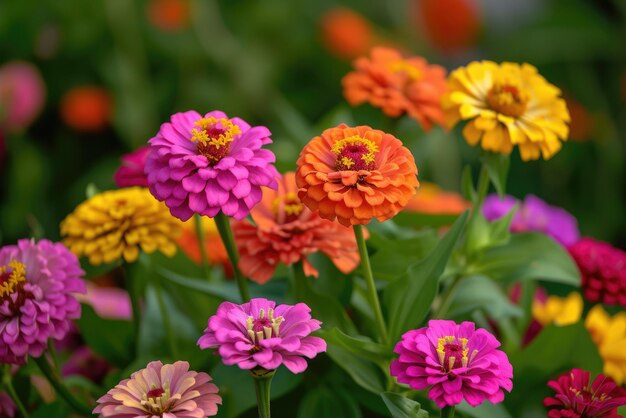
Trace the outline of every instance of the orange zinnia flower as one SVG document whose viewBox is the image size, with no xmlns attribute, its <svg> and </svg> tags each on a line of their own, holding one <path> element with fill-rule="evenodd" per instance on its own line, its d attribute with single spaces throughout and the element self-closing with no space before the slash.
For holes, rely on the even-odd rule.
<svg viewBox="0 0 626 418">
<path fill-rule="evenodd" d="M 434 47 L 446 52 L 452 52 L 475 45 L 481 30 L 481 21 L 475 0 L 416 0 L 414 13 L 417 26 L 422 29 L 429 41 Z"/>
<path fill-rule="evenodd" d="M 350 9 L 342 7 L 337 7 L 326 12 L 321 19 L 321 26 L 322 36 L 324 44 L 329 51 L 340 58 L 352 59 L 366 52 L 372 45 L 374 36 L 370 22 L 364 17 L 358 13 Z"/>
<path fill-rule="evenodd" d="M 409 150 L 403 146 L 401 141 L 390 134 L 364 126 L 352 127 L 342 124 L 337 127 L 325 130 L 322 135 L 314 138 L 304 147 L 297 162 L 296 182 L 299 188 L 298 196 L 307 207 L 324 218 L 331 220 L 337 219 L 340 223 L 346 226 L 369 223 L 374 216 L 381 222 L 394 217 L 408 202 L 415 193 L 419 183 L 417 179 L 417 167 Z"/>
<path fill-rule="evenodd" d="M 437 185 L 432 183 L 422 182 L 419 190 L 406 206 L 405 210 L 411 212 L 439 215 L 449 214 L 451 215 L 460 214 L 472 206 L 470 202 L 466 201 L 462 196 L 457 193 L 444 191 L 440 189 Z"/>
<path fill-rule="evenodd" d="M 327 255 L 341 272 L 348 273 L 358 265 L 360 260 L 355 238 L 351 230 L 319 217 L 306 208 L 298 198 L 294 172 L 288 172 L 280 179 L 278 191 L 266 190 L 260 203 L 252 209 L 251 214 L 256 226 L 246 221 L 234 222 L 233 227 L 235 238 L 240 254 L 239 266 L 242 272 L 254 281 L 263 284 L 271 278 L 279 262 L 289 265 L 302 261 L 306 276 L 318 276 L 318 272 L 307 260 L 307 256 L 316 252 L 321 252 Z"/>
<path fill-rule="evenodd" d="M 429 130 L 433 123 L 443 124 L 444 120 L 443 112 L 440 105 L 442 96 L 446 90 L 446 72 L 443 67 L 436 65 L 429 65 L 426 60 L 420 57 L 412 57 L 404 58 L 396 49 L 378 47 L 371 50 L 371 58 L 361 57 L 354 61 L 355 71 L 348 74 L 342 80 L 345 98 L 353 106 L 368 102 L 373 106 L 381 108 L 386 115 L 392 117 L 399 117 L 405 113 L 418 121 L 425 130 Z"/>
<path fill-rule="evenodd" d="M 77 131 L 89 133 L 101 131 L 109 122 L 112 116 L 112 100 L 110 95 L 104 88 L 97 86 L 81 86 L 70 89 L 64 96 L 61 101 L 60 110 L 61 116 L 65 124 Z"/>
<path fill-rule="evenodd" d="M 224 245 L 220 237 L 213 218 L 203 217 L 202 222 L 204 233 L 204 241 L 208 259 L 209 265 L 221 265 L 228 277 L 232 277 L 233 273 L 232 266 L 230 262 Z M 190 259 L 197 264 L 203 262 L 197 235 L 195 231 L 195 220 L 191 220 L 183 223 L 182 232 L 177 242 L 180 248 L 187 256 Z"/>
</svg>

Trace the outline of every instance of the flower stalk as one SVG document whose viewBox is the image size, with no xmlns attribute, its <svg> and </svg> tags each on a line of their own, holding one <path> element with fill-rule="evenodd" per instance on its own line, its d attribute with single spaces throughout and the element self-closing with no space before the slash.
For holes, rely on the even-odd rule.
<svg viewBox="0 0 626 418">
<path fill-rule="evenodd" d="M 53 387 L 58 395 L 76 412 L 83 415 L 90 416 L 92 415 L 91 408 L 79 401 L 60 380 L 50 366 L 45 356 L 43 356 L 36 358 L 32 358 L 48 381 Z"/>
<path fill-rule="evenodd" d="M 270 418 L 271 414 L 270 409 L 270 394 L 271 382 L 275 373 L 274 371 L 268 371 L 264 369 L 253 369 L 251 372 L 255 386 L 258 408 L 258 412 L 259 418 Z"/>
<path fill-rule="evenodd" d="M 2 384 L 5 389 L 14 402 L 21 415 L 25 418 L 30 418 L 30 416 L 27 411 L 27 410 L 18 395 L 12 383 L 11 365 L 7 363 L 4 367 L 4 372 L 2 378 Z"/>
<path fill-rule="evenodd" d="M 454 418 L 455 411 L 455 407 L 453 406 L 445 406 L 441 411 L 441 418 Z"/>
<path fill-rule="evenodd" d="M 374 314 L 376 324 L 379 338 L 384 344 L 389 344 L 387 328 L 384 320 L 378 296 L 372 271 L 369 257 L 363 232 L 363 227 L 360 225 L 354 225 L 354 230 L 357 243 L 359 250 L 361 260 L 362 272 L 365 278 L 368 294 L 369 301 Z"/>
<path fill-rule="evenodd" d="M 204 230 L 202 222 L 202 216 L 196 213 L 194 217 L 195 230 L 198 243 L 202 266 L 204 273 L 206 277 L 210 282 L 211 279 L 211 273 L 209 261 L 206 247 L 204 239 Z"/>
<path fill-rule="evenodd" d="M 239 268 L 239 255 L 234 240 L 233 234 L 228 217 L 221 212 L 214 218 L 221 238 L 223 242 L 232 265 L 241 297 L 243 302 L 246 302 L 250 300 L 250 296 L 246 277 L 241 272 Z"/>
</svg>

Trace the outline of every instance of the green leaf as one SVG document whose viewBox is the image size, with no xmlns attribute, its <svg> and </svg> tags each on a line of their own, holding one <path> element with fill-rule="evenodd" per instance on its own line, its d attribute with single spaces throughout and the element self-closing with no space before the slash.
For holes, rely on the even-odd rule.
<svg viewBox="0 0 626 418">
<path fill-rule="evenodd" d="M 302 284 L 302 288 L 303 294 L 302 301 L 308 304 L 311 309 L 311 316 L 321 320 L 325 328 L 329 328 L 336 327 L 347 333 L 352 334 L 356 333 L 356 328 L 351 320 L 348 316 L 344 307 L 335 297 L 324 295 L 317 292 L 311 285 L 307 277 Z"/>
<path fill-rule="evenodd" d="M 393 240 L 389 239 L 379 238 L 377 245 L 379 249 L 371 258 L 371 262 L 374 276 L 376 279 L 391 280 L 396 278 L 406 272 L 407 266 L 415 264 L 422 259 L 433 249 L 437 242 L 437 238 L 434 231 L 430 230 L 410 239 L 399 239 Z"/>
<path fill-rule="evenodd" d="M 455 407 L 456 409 L 461 412 L 475 418 L 512 418 L 512 416 L 502 404 L 493 404 L 489 402 L 484 402 L 480 405 L 476 407 L 472 407 L 464 401 Z"/>
<path fill-rule="evenodd" d="M 394 222 L 399 226 L 408 227 L 419 229 L 427 227 L 436 228 L 452 224 L 456 219 L 459 216 L 455 214 L 439 214 L 419 213 L 408 211 L 402 211 L 393 218 Z"/>
<path fill-rule="evenodd" d="M 510 225 L 516 210 L 512 209 L 503 217 L 493 222 L 489 222 L 481 213 L 476 213 L 468 225 L 465 245 L 467 257 L 481 257 L 484 250 L 488 248 L 504 245 L 509 241 L 511 235 L 510 230 Z"/>
<path fill-rule="evenodd" d="M 486 166 L 490 179 L 494 186 L 500 197 L 503 197 L 506 193 L 506 184 L 510 163 L 510 155 L 498 153 L 484 152 L 482 158 L 483 163 Z"/>
<path fill-rule="evenodd" d="M 484 275 L 497 280 L 507 283 L 523 280 L 536 279 L 561 283 L 579 287 L 580 279 L 580 274 L 574 262 L 564 248 L 547 236 L 539 233 L 520 233 L 512 234 L 508 244 L 488 249 L 481 258 L 471 264 L 467 270 L 468 274 Z"/>
<path fill-rule="evenodd" d="M 357 357 L 348 350 L 342 347 L 330 344 L 327 348 L 327 355 L 353 379 L 358 385 L 371 392 L 376 393 L 381 393 L 384 389 L 384 377 L 377 365 L 370 361 Z"/>
<path fill-rule="evenodd" d="M 465 199 L 473 202 L 476 197 L 476 191 L 473 184 L 474 184 L 471 168 L 469 165 L 466 165 L 463 170 L 462 175 L 462 194 Z"/>
<path fill-rule="evenodd" d="M 519 317 L 523 316 L 523 312 L 521 308 L 513 304 L 505 293 L 498 284 L 486 277 L 482 276 L 473 276 L 462 278 L 456 290 L 455 295 L 451 306 L 446 317 L 455 318 L 469 314 L 478 309 L 484 309 L 492 318 L 502 318 Z"/>
<path fill-rule="evenodd" d="M 322 338 L 330 345 L 338 346 L 350 352 L 355 355 L 364 359 L 379 363 L 392 357 L 393 353 L 383 345 L 375 342 L 368 338 L 363 336 L 353 337 L 347 335 L 337 328 L 321 333 Z"/>
<path fill-rule="evenodd" d="M 460 216 L 448 232 L 426 258 L 414 265 L 409 267 L 408 271 L 402 276 L 388 285 L 383 292 L 383 300 L 386 308 L 389 328 L 390 341 L 397 341 L 404 332 L 419 325 L 426 315 L 437 292 L 439 278 L 443 273 L 449 258 L 462 231 L 468 215 L 467 211 Z"/>
<path fill-rule="evenodd" d="M 357 403 L 351 395 L 342 388 L 335 387 L 331 388 L 324 386 L 318 386 L 312 390 L 308 391 L 301 402 L 298 411 L 297 418 L 332 418 L 336 417 L 349 418 L 358 418 L 363 417 Z"/>
<path fill-rule="evenodd" d="M 90 348 L 113 364 L 119 367 L 123 367 L 129 363 L 133 357 L 132 348 L 134 339 L 133 336 L 132 324 L 128 321 L 116 320 L 109 320 L 99 317 L 91 307 L 87 305 L 83 305 L 81 318 L 76 322 L 85 341 Z"/>
<path fill-rule="evenodd" d="M 430 415 L 426 411 L 421 409 L 421 405 L 417 402 L 410 399 L 399 394 L 391 392 L 383 392 L 381 396 L 393 418 L 426 418 Z"/>
</svg>

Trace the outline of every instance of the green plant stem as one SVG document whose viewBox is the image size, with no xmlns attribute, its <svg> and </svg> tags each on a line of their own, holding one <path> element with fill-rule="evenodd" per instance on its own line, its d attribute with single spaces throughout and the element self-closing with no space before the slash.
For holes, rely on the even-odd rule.
<svg viewBox="0 0 626 418">
<path fill-rule="evenodd" d="M 388 334 L 381 308 L 375 284 L 365 240 L 363 233 L 363 229 L 361 225 L 354 225 L 354 230 L 357 243 L 359 250 L 361 260 L 362 272 L 365 278 L 370 304 L 374 313 L 378 334 L 380 339 L 384 344 L 388 344 Z"/>
<path fill-rule="evenodd" d="M 205 238 L 204 229 L 202 223 L 202 216 L 196 213 L 194 216 L 195 230 L 198 241 L 198 245 L 201 257 L 202 267 L 206 277 L 210 281 L 211 279 L 211 273 L 210 266 L 205 243 L 204 236 Z"/>
<path fill-rule="evenodd" d="M 454 406 L 445 406 L 441 411 L 441 418 L 454 418 L 455 408 Z"/>
<path fill-rule="evenodd" d="M 307 284 L 307 278 L 304 272 L 303 262 L 299 261 L 299 262 L 293 264 L 291 267 L 292 289 L 295 300 L 299 302 L 303 301 Z"/>
<path fill-rule="evenodd" d="M 474 213 L 480 212 L 487 193 L 489 188 L 489 183 L 490 183 L 488 170 L 484 163 L 481 168 L 478 181 L 478 185 L 476 202 L 474 202 Z"/>
<path fill-rule="evenodd" d="M 243 276 L 238 266 L 239 258 L 238 252 L 234 240 L 228 217 L 221 212 L 214 218 L 221 238 L 223 242 L 232 265 L 241 297 L 243 302 L 246 302 L 250 300 L 250 296 L 248 287 L 247 278 Z"/>
<path fill-rule="evenodd" d="M 76 412 L 83 415 L 91 416 L 92 412 L 90 408 L 74 397 L 70 391 L 64 386 L 50 366 L 44 355 L 38 358 L 31 358 L 36 363 L 43 374 L 53 387 L 59 396 Z"/>
<path fill-rule="evenodd" d="M 154 288 L 158 306 L 161 316 L 165 330 L 167 340 L 169 345 L 170 353 L 174 358 L 174 359 L 178 359 L 178 352 L 174 333 L 167 308 L 163 297 L 163 293 L 161 280 L 160 276 L 156 275 L 157 279 L 155 280 L 155 284 Z"/>
<path fill-rule="evenodd" d="M 25 418 L 31 418 L 27 411 L 25 407 L 14 388 L 12 381 L 11 364 L 5 365 L 2 380 L 3 385 L 9 395 L 13 400 L 19 411 L 21 416 Z"/>
<path fill-rule="evenodd" d="M 254 372 L 251 373 L 254 381 L 256 393 L 258 408 L 258 412 L 259 418 L 270 418 L 271 415 L 270 410 L 270 394 L 271 382 L 274 375 L 274 371 L 260 375 L 258 375 Z"/>
<path fill-rule="evenodd" d="M 141 325 L 141 315 L 140 296 L 138 290 L 138 284 L 133 281 L 129 280 L 129 276 L 127 270 L 130 266 L 128 264 L 124 264 L 121 268 L 125 283 L 129 296 L 131 304 L 132 314 L 132 320 L 134 335 L 134 344 L 135 352 L 137 351 L 139 344 L 140 333 Z"/>
<path fill-rule="evenodd" d="M 456 275 L 453 279 L 452 283 L 446 288 L 442 295 L 440 304 L 436 311 L 433 315 L 433 319 L 443 319 L 447 313 L 449 309 L 452 302 L 454 293 L 456 289 L 461 281 L 462 277 L 461 275 Z"/>
</svg>

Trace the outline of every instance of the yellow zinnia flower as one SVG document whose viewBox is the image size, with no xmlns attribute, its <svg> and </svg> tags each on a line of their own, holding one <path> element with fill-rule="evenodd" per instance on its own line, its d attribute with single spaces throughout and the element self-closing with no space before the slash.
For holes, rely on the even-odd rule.
<svg viewBox="0 0 626 418">
<path fill-rule="evenodd" d="M 532 65 L 526 64 L 506 63 L 499 64 L 489 61 L 471 63 L 452 72 L 448 79 L 448 93 L 444 95 L 442 104 L 445 112 L 447 126 L 451 128 L 462 120 L 468 121 L 463 130 L 464 137 L 470 145 L 480 144 L 485 150 L 497 153 L 511 153 L 514 145 L 518 145 L 522 160 L 537 160 L 541 155 L 545 159 L 551 158 L 562 146 L 561 141 L 567 140 L 570 117 L 565 102 L 560 96 L 560 90 L 545 80 Z"/>
<path fill-rule="evenodd" d="M 122 257 L 128 262 L 136 261 L 140 249 L 149 254 L 157 250 L 168 256 L 174 255 L 177 247 L 175 241 L 181 230 L 181 223 L 170 214 L 166 206 L 154 198 L 146 188 L 132 187 L 99 193 L 81 204 L 61 222 L 61 233 L 64 237 L 63 242 L 77 257 L 86 256 L 92 265 L 114 262 Z"/>
<path fill-rule="evenodd" d="M 580 294 L 576 292 L 572 292 L 568 296 L 564 298 L 556 296 L 549 296 L 545 302 L 534 299 L 532 306 L 532 312 L 533 316 L 541 325 L 546 326 L 553 323 L 558 326 L 564 326 L 577 323 L 581 317 L 583 309 L 583 300 Z"/>
<path fill-rule="evenodd" d="M 599 353 L 604 362 L 604 368 L 603 372 L 614 379 L 620 385 L 626 382 L 626 312 L 619 312 L 611 318 L 601 305 L 596 305 L 590 311 L 586 318 L 585 325 L 598 348 Z"/>
</svg>

